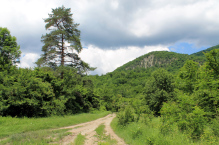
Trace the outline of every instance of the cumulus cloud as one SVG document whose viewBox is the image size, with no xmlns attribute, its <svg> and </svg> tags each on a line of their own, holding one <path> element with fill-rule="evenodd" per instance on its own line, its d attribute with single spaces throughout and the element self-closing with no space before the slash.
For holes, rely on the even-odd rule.
<svg viewBox="0 0 219 145">
<path fill-rule="evenodd" d="M 170 45 L 176 42 L 183 41 L 189 41 L 201 45 L 214 45 L 218 43 L 217 37 L 219 33 L 219 21 L 217 18 L 219 15 L 219 10 L 217 7 L 219 1 L 215 0 L 179 0 L 175 1 L 169 0 L 135 0 L 95 0 L 91 1 L 87 0 L 73 1 L 46 0 L 48 1 L 38 0 L 23 0 L 19 1 L 13 0 L 6 0 L 0 7 L 1 26 L 9 28 L 18 39 L 24 51 L 29 51 L 26 41 L 38 46 L 34 50 L 40 51 L 39 45 L 41 36 L 46 33 L 44 26 L 45 26 L 43 19 L 48 17 L 48 13 L 51 13 L 51 8 L 55 8 L 64 5 L 71 8 L 76 23 L 80 23 L 79 29 L 81 30 L 81 39 L 84 45 L 93 45 L 103 49 L 123 47 L 126 46 L 138 46 L 142 47 L 146 45 Z"/>
<path fill-rule="evenodd" d="M 107 0 L 83 0 L 77 1 L 61 0 L 5 0 L 1 2 L 0 9 L 1 27 L 7 27 L 13 36 L 17 37 L 18 43 L 21 47 L 21 51 L 26 54 L 33 54 L 40 55 L 42 46 L 41 40 L 41 36 L 48 33 L 45 29 L 45 24 L 42 18 L 47 18 L 52 9 L 63 5 L 67 8 L 71 8 L 71 9 L 75 23 L 80 23 L 79 30 L 81 30 L 81 40 L 84 47 L 90 47 L 87 51 L 91 49 L 92 45 L 92 49 L 97 48 L 99 52 L 115 53 L 124 49 L 131 53 L 130 47 L 139 48 L 139 53 L 145 53 L 144 48 L 147 46 L 163 46 L 168 47 L 173 46 L 179 43 L 188 43 L 201 48 L 204 46 L 212 46 L 218 44 L 219 32 L 219 8 L 218 10 L 219 0 L 164 0 Z M 124 60 L 128 60 L 138 56 L 133 54 L 133 56 L 128 54 Z M 112 70 L 111 64 L 106 68 L 102 68 L 103 73 L 105 73 L 107 69 Z M 106 63 L 113 62 L 109 57 Z M 114 59 L 113 55 L 108 56 Z M 118 62 L 115 66 L 119 66 Z"/>
<path fill-rule="evenodd" d="M 111 46 L 117 47 L 129 45 L 134 45 L 138 46 L 163 44 L 164 45 L 171 45 L 176 42 L 183 41 L 189 41 L 197 44 L 198 45 L 216 45 L 218 40 L 215 36 L 219 31 L 218 25 L 219 21 L 217 18 L 219 14 L 219 10 L 217 7 L 219 1 L 213 0 L 206 1 L 202 0 L 198 1 L 188 0 L 169 1 L 157 0 L 139 0 L 135 1 L 129 0 L 121 0 L 116 2 L 116 9 L 111 3 L 115 1 L 107 1 L 96 3 L 90 6 L 86 11 L 92 12 L 87 15 L 88 17 L 85 21 L 85 23 L 82 23 L 81 28 L 86 32 L 81 34 L 86 42 L 102 48 L 113 47 Z"/>
<path fill-rule="evenodd" d="M 35 66 L 34 63 L 34 62 L 38 61 L 37 60 L 40 56 L 38 54 L 34 53 L 24 53 L 26 54 L 22 53 L 20 60 L 21 63 L 17 65 L 20 67 L 25 68 L 33 68 Z"/>
</svg>

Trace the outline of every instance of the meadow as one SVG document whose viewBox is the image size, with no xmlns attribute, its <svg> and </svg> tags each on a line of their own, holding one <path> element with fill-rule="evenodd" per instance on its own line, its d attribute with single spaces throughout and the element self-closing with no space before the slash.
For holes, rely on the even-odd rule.
<svg viewBox="0 0 219 145">
<path fill-rule="evenodd" d="M 15 144 L 31 144 L 44 143 L 46 144 L 50 142 L 57 142 L 63 138 L 64 136 L 68 135 L 67 129 L 63 129 L 53 130 L 61 127 L 73 125 L 90 121 L 103 117 L 110 113 L 109 111 L 104 111 L 106 112 L 85 113 L 73 115 L 65 116 L 56 116 L 41 118 L 29 118 L 25 117 L 21 118 L 3 117 L 0 117 L 0 131 L 1 129 L 0 136 L 0 144 L 12 143 Z"/>
</svg>

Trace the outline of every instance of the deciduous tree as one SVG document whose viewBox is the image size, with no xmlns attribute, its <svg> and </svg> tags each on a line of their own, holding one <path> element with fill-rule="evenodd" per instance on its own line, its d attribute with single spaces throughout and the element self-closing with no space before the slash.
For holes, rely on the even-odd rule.
<svg viewBox="0 0 219 145">
<path fill-rule="evenodd" d="M 4 70 L 5 69 L 9 70 L 8 69 L 10 66 L 19 62 L 19 58 L 21 53 L 20 48 L 20 46 L 18 46 L 16 41 L 16 37 L 12 36 L 11 37 L 10 31 L 6 28 L 4 28 L 0 27 L 0 71 Z"/>
</svg>

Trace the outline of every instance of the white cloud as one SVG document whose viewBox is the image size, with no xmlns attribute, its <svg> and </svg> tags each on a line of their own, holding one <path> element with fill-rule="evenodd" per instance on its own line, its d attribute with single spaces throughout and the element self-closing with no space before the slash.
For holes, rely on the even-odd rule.
<svg viewBox="0 0 219 145">
<path fill-rule="evenodd" d="M 193 27 L 194 25 L 198 26 L 194 29 L 198 29 L 199 31 L 199 26 L 203 26 L 203 28 L 204 32 L 206 27 L 211 27 L 213 31 L 214 30 L 218 31 L 218 27 L 217 27 L 213 24 L 218 24 L 219 20 L 214 18 L 216 18 L 219 16 L 219 10 L 217 7 L 218 3 L 219 2 L 214 0 L 202 1 L 169 1 L 157 0 L 153 0 L 153 1 L 151 5 L 151 9 L 140 9 L 135 13 L 134 14 L 134 20 L 129 23 L 129 27 L 128 28 L 131 32 L 133 34 L 139 37 L 146 36 L 150 36 L 162 34 L 166 30 L 170 30 L 169 33 L 174 33 L 171 30 L 179 31 L 181 29 L 187 31 L 186 28 Z"/>
<path fill-rule="evenodd" d="M 40 56 L 38 54 L 34 53 L 27 53 L 23 54 L 23 52 L 20 59 L 20 64 L 18 66 L 22 68 L 30 68 L 30 67 L 32 68 L 36 65 L 34 64 Z"/>
<path fill-rule="evenodd" d="M 111 2 L 111 6 L 113 9 L 117 9 L 119 5 L 119 2 L 116 0 L 112 0 Z"/>
<path fill-rule="evenodd" d="M 73 13 L 73 18 L 75 22 L 80 24 L 79 29 L 81 32 L 81 38 L 82 44 L 89 46 L 88 49 L 83 50 L 81 55 L 88 63 L 99 68 L 95 71 L 100 74 L 112 71 L 117 67 L 139 56 L 151 51 L 156 50 L 157 46 L 161 44 L 165 48 L 178 42 L 182 42 L 191 43 L 195 46 L 212 46 L 218 44 L 219 30 L 219 8 L 218 10 L 219 0 L 213 0 L 147 0 L 81 0 L 76 1 L 62 0 L 64 1 L 56 0 L 1 0 L 0 11 L 0 27 L 7 27 L 13 36 L 17 37 L 18 43 L 21 47 L 21 51 L 26 54 L 21 65 L 23 67 L 29 67 L 33 66 L 31 61 L 35 62 L 34 54 L 40 56 L 42 44 L 40 41 L 42 35 L 46 34 L 43 18 L 47 18 L 52 9 L 63 5 L 67 8 L 71 8 L 71 12 Z M 144 45 L 154 45 L 150 47 L 145 48 Z M 33 55 L 33 58 L 28 58 L 28 55 Z M 109 50 L 107 49 L 120 48 L 115 50 Z"/>
<path fill-rule="evenodd" d="M 90 64 L 90 66 L 94 67 L 98 67 L 97 68 L 94 72 L 91 72 L 91 74 L 97 74 L 102 75 L 100 74 L 105 74 L 114 70 L 118 67 L 119 67 L 131 60 L 135 59 L 135 58 L 150 52 L 153 51 L 159 51 L 163 50 L 168 51 L 170 50 L 166 47 L 164 46 L 146 46 L 142 48 L 138 47 L 131 46 L 117 49 L 115 50 L 104 50 L 94 46 L 88 46 L 88 49 L 85 49 L 81 51 L 80 57 L 86 62 Z"/>
<path fill-rule="evenodd" d="M 92 74 L 99 74 L 97 75 L 105 74 L 112 71 L 126 63 L 140 56 L 148 53 L 152 51 L 160 51 L 164 50 L 165 51 L 169 51 L 168 47 L 162 46 L 146 46 L 141 48 L 139 47 L 132 46 L 121 48 L 119 48 L 115 50 L 104 50 L 94 46 L 88 46 L 88 48 L 82 50 L 80 54 L 81 59 L 88 63 L 93 67 L 97 67 L 98 68 L 94 71 L 89 73 Z M 22 62 L 17 66 L 24 68 L 32 68 L 37 65 L 34 64 L 40 56 L 38 54 L 34 53 L 22 53 L 20 61 Z"/>
</svg>

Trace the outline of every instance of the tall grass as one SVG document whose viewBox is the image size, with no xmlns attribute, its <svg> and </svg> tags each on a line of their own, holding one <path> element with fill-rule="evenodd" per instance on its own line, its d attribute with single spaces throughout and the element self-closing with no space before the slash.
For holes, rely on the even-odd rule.
<svg viewBox="0 0 219 145">
<path fill-rule="evenodd" d="M 152 121 L 146 123 L 134 122 L 130 123 L 125 126 L 118 125 L 118 118 L 116 118 L 112 121 L 111 126 L 117 135 L 124 139 L 127 144 L 134 145 L 153 145 L 151 144 L 160 145 L 189 145 L 187 144 L 196 145 L 216 144 L 214 145 L 219 144 L 219 142 L 209 142 L 205 140 L 203 140 L 195 141 L 188 137 L 188 135 L 184 134 L 180 131 L 178 130 L 177 126 L 174 125 L 170 126 L 169 132 L 161 132 L 161 127 L 162 121 L 161 123 L 160 118 L 153 118 Z"/>
<path fill-rule="evenodd" d="M 0 117 L 0 138 L 4 138 L 12 135 L 15 134 L 23 133 L 31 131 L 35 131 L 39 130 L 56 128 L 66 126 L 73 125 L 77 124 L 94 120 L 105 116 L 111 112 L 97 112 L 95 113 L 86 113 L 68 116 L 56 116 L 44 118 L 25 118 L 27 117 L 22 118 L 2 117 Z"/>
</svg>

